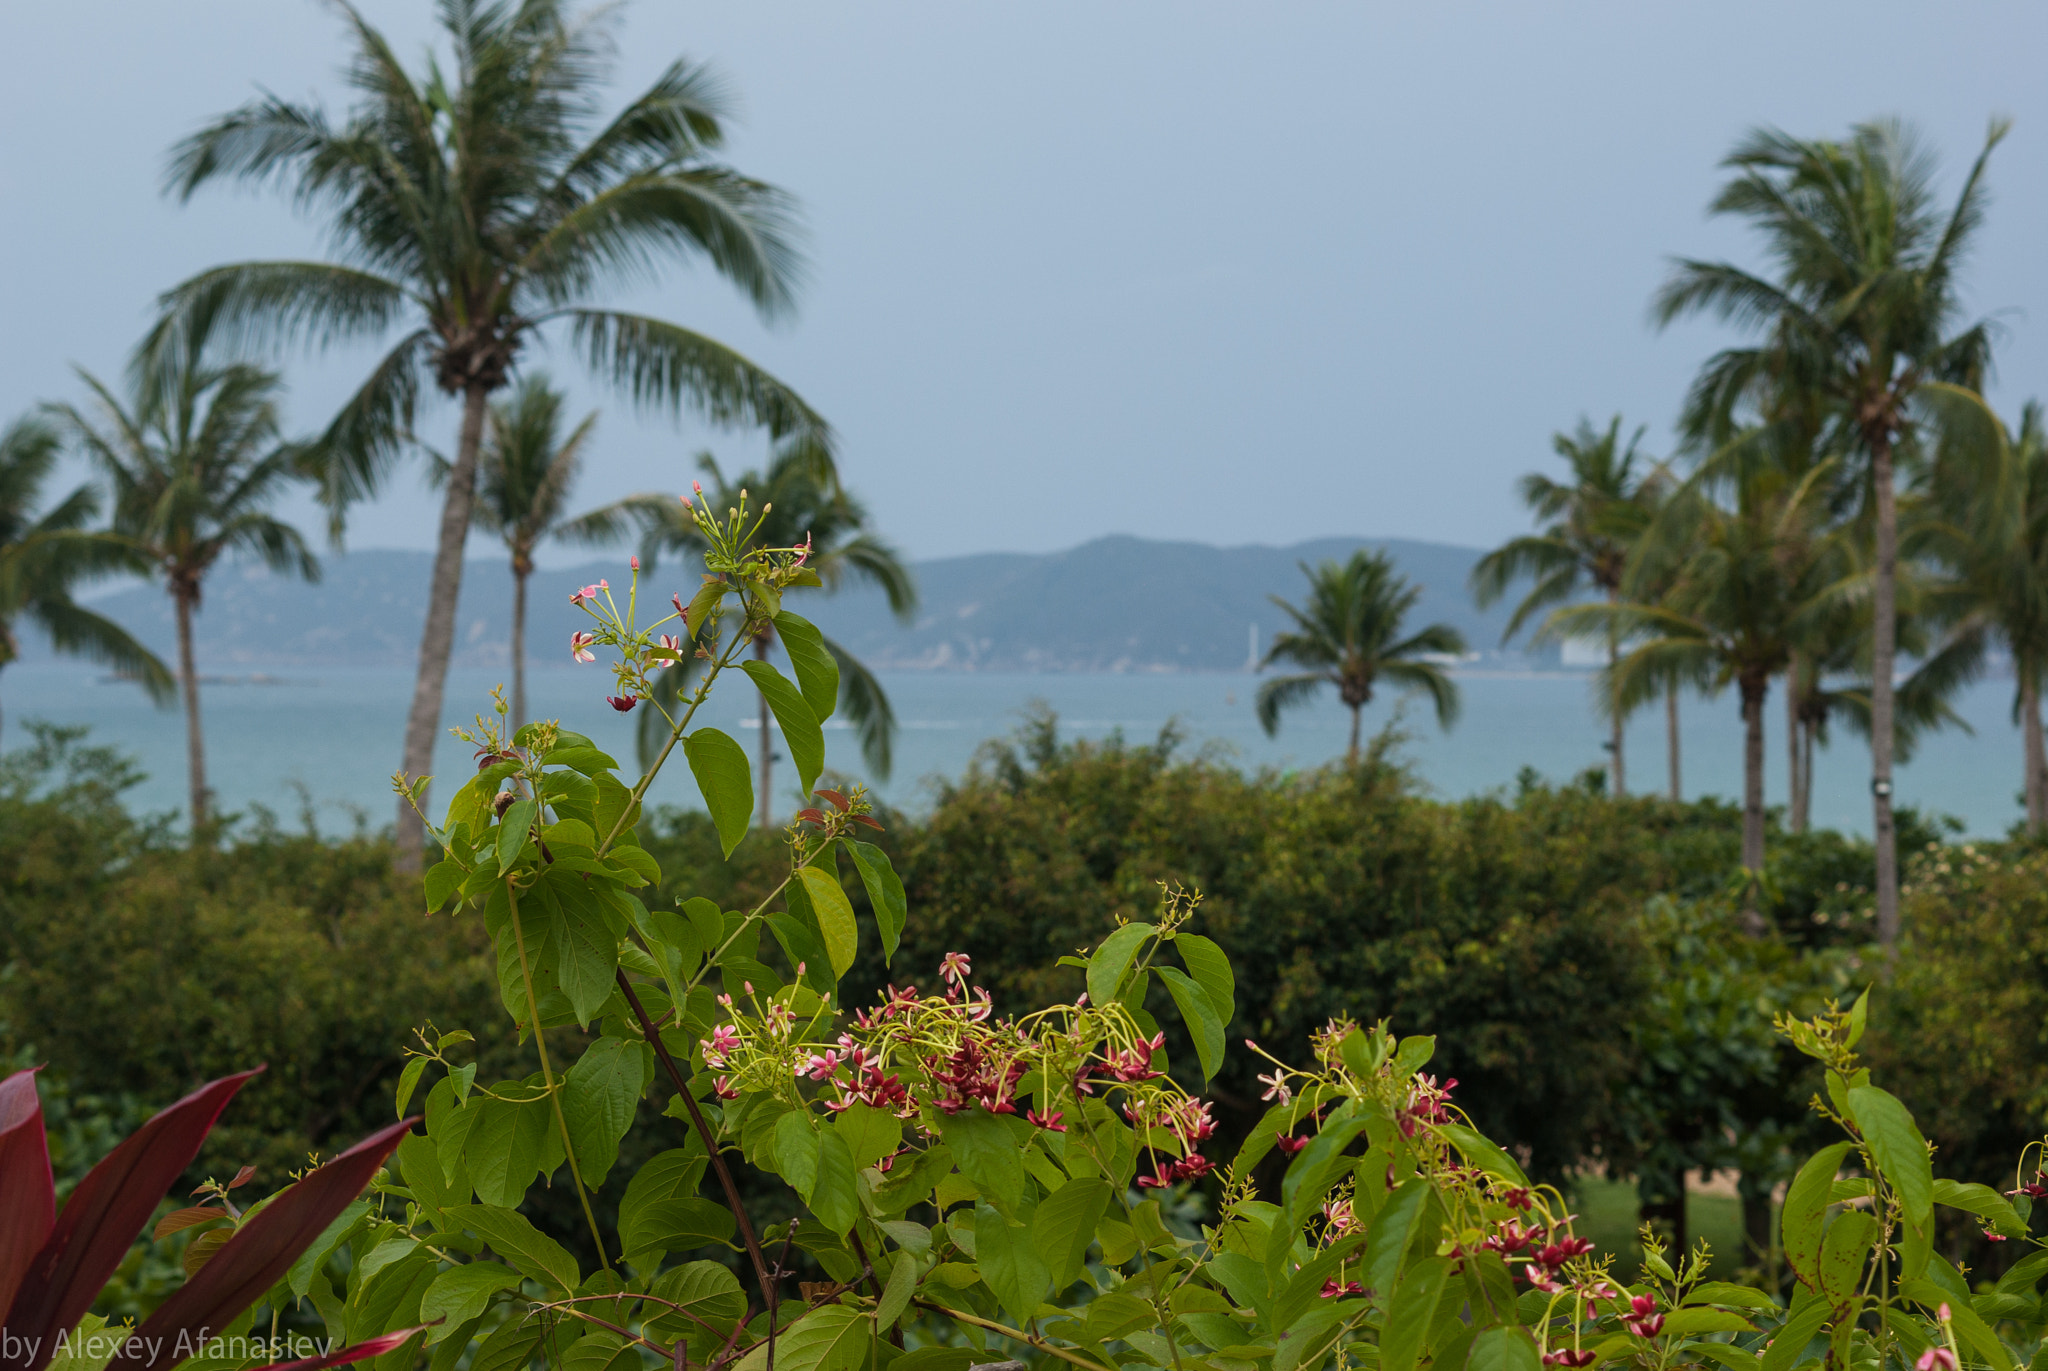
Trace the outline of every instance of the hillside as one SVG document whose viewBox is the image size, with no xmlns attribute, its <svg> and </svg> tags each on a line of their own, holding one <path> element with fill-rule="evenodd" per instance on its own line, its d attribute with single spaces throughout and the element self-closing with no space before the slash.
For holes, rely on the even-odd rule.
<svg viewBox="0 0 2048 1371">
<path fill-rule="evenodd" d="M 1234 547 L 1108 537 L 1056 554 L 990 554 L 931 560 L 915 566 L 922 602 L 908 626 L 894 620 L 878 591 L 851 586 L 829 600 L 807 596 L 799 609 L 837 640 L 877 668 L 1016 672 L 1231 671 L 1244 669 L 1254 625 L 1262 648 L 1284 620 L 1267 595 L 1298 596 L 1304 583 L 1296 563 L 1346 555 L 1365 540 L 1318 540 L 1286 548 Z M 409 664 L 416 649 L 431 558 L 427 553 L 367 550 L 327 559 L 324 580 L 310 587 L 247 565 L 224 567 L 210 581 L 197 625 L 201 669 L 218 674 L 254 667 Z M 1497 659 L 1505 610 L 1477 611 L 1464 587 L 1475 549 L 1384 539 L 1405 574 L 1423 586 L 1415 624 L 1443 620 L 1462 630 L 1474 652 Z M 488 667 L 506 663 L 512 581 L 502 559 L 479 559 L 467 566 L 455 645 L 457 665 Z M 536 574 L 531 583 L 530 654 L 535 665 L 567 662 L 566 640 L 586 619 L 567 602 L 573 588 L 604 575 L 622 586 L 623 556 Z M 127 587 L 93 601 L 169 658 L 174 636 L 168 598 L 152 588 Z M 654 604 L 692 578 L 668 562 L 652 578 Z M 47 647 L 34 643 L 30 656 L 47 657 Z"/>
</svg>

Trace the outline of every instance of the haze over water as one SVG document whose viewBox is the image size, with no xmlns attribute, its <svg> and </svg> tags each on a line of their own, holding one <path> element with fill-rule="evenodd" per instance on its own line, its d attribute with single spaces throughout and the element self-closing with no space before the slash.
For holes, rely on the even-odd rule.
<svg viewBox="0 0 2048 1371">
<path fill-rule="evenodd" d="M 894 672 L 881 676 L 900 721 L 892 778 L 878 784 L 866 772 L 850 729 L 827 725 L 827 765 L 867 782 L 887 802 L 916 812 L 930 807 L 938 779 L 958 779 L 983 741 L 1014 733 L 1034 699 L 1051 705 L 1063 736 L 1151 742 L 1171 719 L 1183 732 L 1182 756 L 1204 752 L 1243 769 L 1317 766 L 1343 754 L 1349 717 L 1331 695 L 1286 717 L 1278 738 L 1267 739 L 1252 716 L 1257 677 L 1233 673 L 1033 674 Z M 203 693 L 211 782 L 228 811 L 261 803 L 295 823 L 305 789 L 323 832 L 347 832 L 359 811 L 373 829 L 392 821 L 390 788 L 412 680 L 408 669 L 270 668 L 271 684 L 210 684 Z M 1586 675 L 1561 673 L 1460 674 L 1464 714 L 1446 735 L 1419 700 L 1405 707 L 1403 752 L 1431 792 L 1449 798 L 1511 787 L 1525 765 L 1557 782 L 1604 763 L 1604 729 L 1589 707 Z M 91 738 L 134 755 L 150 777 L 127 798 L 139 812 L 182 809 L 185 787 L 181 714 L 155 710 L 133 686 L 101 682 L 89 667 L 44 663 L 11 667 L 0 680 L 7 749 L 24 744 L 26 719 L 91 726 Z M 1964 690 L 1954 704 L 1975 735 L 1952 729 L 1927 741 L 1897 779 L 1901 802 L 1959 818 L 1972 836 L 1998 836 L 2019 819 L 2019 742 L 2008 680 L 1987 680 Z M 528 674 L 532 711 L 588 734 L 632 769 L 632 724 L 602 703 L 609 677 L 594 668 L 541 667 Z M 1733 694 L 1684 702 L 1681 729 L 1685 794 L 1739 797 L 1741 736 Z M 1861 833 L 1869 831 L 1868 754 L 1862 741 L 1838 729 L 1833 746 L 1817 753 L 1815 824 Z M 1662 709 L 1636 717 L 1627 734 L 1629 789 L 1662 793 L 1667 775 Z M 503 672 L 458 669 L 450 674 L 445 723 L 463 722 L 483 707 Z M 754 748 L 755 696 L 740 684 L 715 695 L 703 718 Z M 1767 715 L 1767 802 L 1785 802 L 1781 698 L 1774 692 Z M 657 803 L 697 805 L 687 768 L 677 764 L 654 788 Z M 444 735 L 435 773 L 457 783 L 470 772 L 469 748 Z M 795 809 L 794 774 L 785 762 L 777 769 L 778 814 Z M 1369 731 L 1387 723 L 1397 705 L 1380 700 L 1366 712 Z"/>
</svg>

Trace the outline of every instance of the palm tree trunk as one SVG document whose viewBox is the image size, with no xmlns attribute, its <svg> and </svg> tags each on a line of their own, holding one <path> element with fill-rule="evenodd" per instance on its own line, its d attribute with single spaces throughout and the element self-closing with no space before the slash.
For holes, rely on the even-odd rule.
<svg viewBox="0 0 2048 1371">
<path fill-rule="evenodd" d="M 1669 770 L 1669 797 L 1673 803 L 1682 803 L 1680 723 L 1677 686 L 1673 684 L 1667 687 L 1666 709 L 1668 762 Z"/>
<path fill-rule="evenodd" d="M 1626 794 L 1626 780 L 1624 754 L 1624 723 L 1617 694 L 1610 702 L 1613 713 L 1611 735 L 1613 793 L 1618 799 Z M 1611 683 L 1616 675 L 1619 652 L 1618 634 L 1610 623 L 1608 631 L 1608 678 Z M 1618 592 L 1610 590 L 1607 597 L 1610 607 L 1618 603 Z"/>
<path fill-rule="evenodd" d="M 183 585 L 174 585 L 173 592 L 179 660 L 179 676 L 186 716 L 190 827 L 196 843 L 207 822 L 207 785 L 198 682 L 193 649 L 192 619 L 194 592 Z"/>
<path fill-rule="evenodd" d="M 1871 707 L 1873 821 L 1877 934 L 1882 947 L 1894 947 L 1900 927 L 1897 846 L 1893 809 L 1894 683 L 1897 626 L 1896 617 L 1897 514 L 1891 434 L 1881 420 L 1869 434 L 1872 452 L 1876 513 L 1875 544 L 1876 562 L 1873 589 L 1873 649 Z"/>
<path fill-rule="evenodd" d="M 527 600 L 527 584 L 530 570 L 521 570 L 521 559 L 515 554 L 513 570 L 515 583 L 513 615 L 510 644 L 511 668 L 513 682 L 512 695 L 512 723 L 515 730 L 527 721 L 525 680 L 526 666 L 524 643 Z"/>
<path fill-rule="evenodd" d="M 2048 757 L 2044 757 L 2044 744 L 2040 714 L 2040 693 L 2037 673 L 2026 664 L 2018 664 L 2021 679 L 2020 696 L 2020 722 L 2023 738 L 2027 827 L 2030 836 L 2039 838 L 2048 826 Z"/>
<path fill-rule="evenodd" d="M 1354 704 L 1351 708 L 1351 724 L 1347 757 L 1347 762 L 1353 766 L 1358 762 L 1360 746 L 1362 707 Z"/>
<path fill-rule="evenodd" d="M 489 393 L 481 383 L 472 383 L 464 391 L 464 409 L 455 459 L 448 478 L 418 662 L 415 689 L 405 731 L 402 770 L 409 778 L 430 774 L 438 735 L 462 575 L 463 554 L 472 517 L 476 466 Z M 399 804 L 394 868 L 403 873 L 417 873 L 422 866 L 425 829 L 409 803 Z"/>
<path fill-rule="evenodd" d="M 760 779 L 758 825 L 764 833 L 770 826 L 771 818 L 772 783 L 771 776 L 774 757 L 770 724 L 771 709 L 763 693 L 759 702 L 759 743 Z M 756 659 L 765 661 L 768 655 L 769 643 L 768 635 L 764 632 L 756 638 L 754 650 Z"/>
<path fill-rule="evenodd" d="M 1796 655 L 1786 674 L 1786 737 L 1788 768 L 1788 815 L 1790 832 L 1801 833 L 1805 827 L 1802 799 L 1805 783 L 1802 769 L 1799 676 Z"/>
<path fill-rule="evenodd" d="M 1745 680 L 1740 685 L 1744 731 L 1744 806 L 1740 864 L 1749 872 L 1762 873 L 1765 856 L 1764 764 L 1765 746 L 1763 711 L 1769 682 Z M 1752 879 L 1749 889 L 1750 906 L 1743 916 L 1753 932 L 1762 932 L 1762 919 L 1756 908 L 1758 884 Z"/>
<path fill-rule="evenodd" d="M 1807 721 L 1802 726 L 1801 732 L 1802 780 L 1802 790 L 1799 797 L 1801 832 L 1810 826 L 1814 768 L 1815 742 L 1818 725 L 1813 721 Z"/>
</svg>

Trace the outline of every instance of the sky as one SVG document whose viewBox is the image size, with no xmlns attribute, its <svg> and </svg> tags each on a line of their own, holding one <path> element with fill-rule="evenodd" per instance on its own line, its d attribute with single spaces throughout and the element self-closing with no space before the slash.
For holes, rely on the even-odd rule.
<svg viewBox="0 0 2048 1371">
<path fill-rule="evenodd" d="M 1549 463 L 1552 431 L 1619 412 L 1661 454 L 1688 378 L 1727 335 L 1705 322 L 1654 331 L 1645 309 L 1673 254 L 1755 260 L 1740 225 L 1706 218 L 1721 155 L 1754 124 L 1820 137 L 1881 114 L 1914 120 L 1940 155 L 1950 192 L 1996 113 L 2017 120 L 1992 162 L 1993 206 L 1965 280 L 1969 307 L 2003 321 L 1993 402 L 2005 411 L 2048 389 L 2047 90 L 2037 69 L 2048 9 L 2024 3 L 1909 4 L 1894 0 L 1557 5 L 1045 0 L 1032 5 L 639 0 L 618 13 L 618 103 L 680 55 L 711 61 L 739 96 L 729 161 L 796 194 L 804 207 L 811 268 L 797 317 L 769 328 L 702 265 L 611 298 L 719 336 L 791 383 L 837 427 L 846 480 L 911 557 L 1061 549 L 1111 532 L 1229 544 L 1357 535 L 1490 545 L 1525 528 L 1513 480 Z M 13 0 L 0 146 L 0 418 L 81 393 L 73 366 L 116 377 L 160 290 L 221 261 L 315 254 L 323 239 L 276 194 L 213 190 L 180 207 L 158 191 L 167 147 L 261 89 L 343 107 L 341 24 L 315 0 L 76 0 L 56 6 Z M 577 375 L 568 350 L 531 355 L 602 415 L 580 503 L 685 486 L 706 447 L 732 468 L 761 460 L 761 440 L 640 415 Z M 407 470 L 349 522 L 351 547 L 431 547 L 438 500 Z M 322 425 L 372 359 L 361 352 L 280 356 L 298 429 Z M 426 0 L 362 0 L 403 56 L 418 60 L 435 32 Z M 424 426 L 446 446 L 456 419 L 445 405 Z"/>
</svg>

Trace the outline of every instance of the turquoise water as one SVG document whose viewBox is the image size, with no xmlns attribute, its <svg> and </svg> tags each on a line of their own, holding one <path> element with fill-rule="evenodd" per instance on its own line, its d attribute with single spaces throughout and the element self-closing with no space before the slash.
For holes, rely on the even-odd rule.
<svg viewBox="0 0 2048 1371">
<path fill-rule="evenodd" d="M 890 802 L 915 810 L 930 805 L 935 779 L 958 777 L 984 739 L 1013 733 L 1031 700 L 1049 703 L 1067 736 L 1153 738 L 1170 719 L 1180 722 L 1188 752 L 1206 750 L 1241 767 L 1313 767 L 1343 753 L 1349 718 L 1332 697 L 1288 716 L 1277 739 L 1264 737 L 1251 714 L 1256 678 L 1242 674 L 1014 675 L 909 672 L 883 676 L 901 723 L 894 773 L 885 783 L 865 775 L 850 731 L 828 728 L 828 764 L 870 782 Z M 309 798 L 323 830 L 347 831 L 358 813 L 374 827 L 391 821 L 390 790 L 411 682 L 405 671 L 277 668 L 268 684 L 210 684 L 202 695 L 212 783 L 224 808 L 266 805 L 293 819 Z M 1523 766 L 1560 780 L 1603 762 L 1603 729 L 1591 712 L 1584 675 L 1461 675 L 1464 716 L 1445 734 L 1420 704 L 1407 706 L 1403 725 L 1414 735 L 1404 749 L 1423 782 L 1439 795 L 1459 796 L 1512 785 Z M 6 747 L 20 744 L 23 719 L 90 725 L 93 738 L 133 753 L 149 776 L 130 801 L 143 810 L 181 809 L 184 787 L 181 713 L 154 710 L 137 690 L 71 665 L 34 665 L 0 672 Z M 1975 736 L 1953 731 L 1932 739 L 1898 777 L 1900 800 L 1959 817 L 1973 835 L 1999 835 L 2020 817 L 2019 737 L 2010 717 L 2011 684 L 1987 680 L 1956 701 Z M 1684 703 L 1681 734 L 1686 795 L 1740 793 L 1740 734 L 1733 697 Z M 631 759 L 631 724 L 602 703 L 608 679 L 596 667 L 534 669 L 528 685 L 536 715 L 557 718 Z M 1815 822 L 1854 831 L 1868 831 L 1867 752 L 1855 738 L 1841 737 L 1816 763 Z M 1630 789 L 1664 789 L 1667 777 L 1662 710 L 1635 719 L 1627 735 Z M 456 671 L 450 676 L 448 722 L 484 709 L 498 673 Z M 754 696 L 743 687 L 709 703 L 709 721 L 751 744 Z M 1767 798 L 1784 800 L 1783 734 L 1772 726 L 1767 739 Z M 686 768 L 677 766 L 656 785 L 655 799 L 678 805 L 695 802 Z M 437 755 L 437 774 L 458 777 L 468 769 L 468 750 L 450 739 Z M 1382 701 L 1368 711 L 1368 728 L 1386 724 L 1397 705 Z"/>
</svg>

